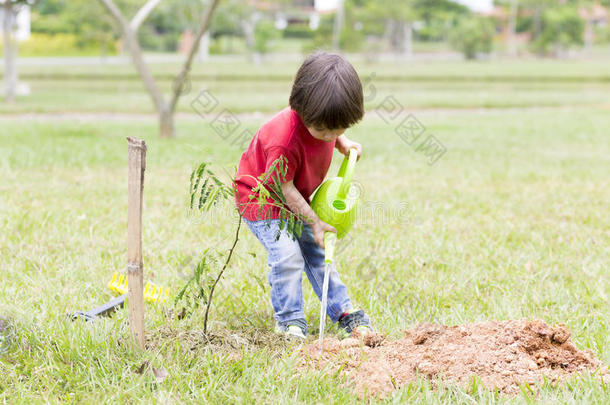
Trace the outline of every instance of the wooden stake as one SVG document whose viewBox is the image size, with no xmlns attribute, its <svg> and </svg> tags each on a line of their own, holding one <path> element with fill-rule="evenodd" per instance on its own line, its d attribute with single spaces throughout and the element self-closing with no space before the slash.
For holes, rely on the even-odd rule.
<svg viewBox="0 0 610 405">
<path fill-rule="evenodd" d="M 133 137 L 127 137 L 128 145 L 128 162 L 129 166 L 128 177 L 128 250 L 127 255 L 129 319 L 131 331 L 134 339 L 140 347 L 144 349 L 144 314 L 143 281 L 142 242 L 142 209 L 144 178 L 146 154 L 146 145 L 144 141 Z"/>
</svg>

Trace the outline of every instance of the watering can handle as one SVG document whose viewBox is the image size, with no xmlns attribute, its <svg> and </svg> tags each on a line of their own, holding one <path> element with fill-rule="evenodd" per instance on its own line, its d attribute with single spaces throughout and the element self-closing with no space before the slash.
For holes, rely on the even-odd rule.
<svg viewBox="0 0 610 405">
<path fill-rule="evenodd" d="M 354 170 L 357 159 L 357 150 L 353 148 L 349 150 L 349 157 L 345 157 L 339 170 L 338 176 L 343 178 L 338 194 L 338 199 L 345 199 L 349 190 L 351 183 Z"/>
</svg>

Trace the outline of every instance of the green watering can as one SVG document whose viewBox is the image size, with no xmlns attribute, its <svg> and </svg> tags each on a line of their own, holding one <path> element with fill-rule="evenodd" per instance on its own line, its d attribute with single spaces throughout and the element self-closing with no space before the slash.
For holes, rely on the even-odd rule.
<svg viewBox="0 0 610 405">
<path fill-rule="evenodd" d="M 358 208 L 358 194 L 351 182 L 357 159 L 357 153 L 356 149 L 351 149 L 348 156 L 343 161 L 339 171 L 338 176 L 327 180 L 320 185 L 312 199 L 311 206 L 320 219 L 337 229 L 337 234 L 327 231 L 324 236 L 325 254 L 325 269 L 321 300 L 320 315 L 319 341 L 320 353 L 323 353 L 323 341 L 329 280 L 334 253 L 336 240 L 345 236 L 352 227 L 355 220 Z"/>
<path fill-rule="evenodd" d="M 315 194 L 311 203 L 311 207 L 321 220 L 331 225 L 337 229 L 337 238 L 341 238 L 345 236 L 352 227 L 356 218 L 358 207 L 358 192 L 351 183 L 354 170 L 357 159 L 357 150 L 351 149 L 348 157 L 345 157 L 339 170 L 338 176 L 327 180 L 320 185 Z"/>
</svg>

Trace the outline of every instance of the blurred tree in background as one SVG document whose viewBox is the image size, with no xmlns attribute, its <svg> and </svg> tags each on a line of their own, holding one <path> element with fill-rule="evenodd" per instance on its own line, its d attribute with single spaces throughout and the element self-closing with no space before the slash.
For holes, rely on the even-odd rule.
<svg viewBox="0 0 610 405">
<path fill-rule="evenodd" d="M 274 26 L 275 12 L 291 2 L 281 1 L 270 2 L 266 8 L 257 8 L 253 3 L 236 0 L 228 0 L 221 3 L 212 23 L 212 35 L 216 42 L 213 53 L 223 53 L 222 38 L 228 39 L 229 48 L 225 51 L 233 52 L 233 40 L 240 37 L 244 40 L 246 50 L 252 60 L 259 63 L 262 56 L 271 50 L 271 42 L 281 37 L 282 33 Z"/>
<path fill-rule="evenodd" d="M 177 51 L 180 37 L 183 31 L 190 28 L 189 17 L 192 17 L 193 9 L 198 9 L 201 14 L 201 2 L 197 1 L 196 2 L 183 0 L 163 0 L 154 10 L 138 31 L 138 40 L 142 48 L 150 51 L 167 52 L 173 52 Z"/>
<path fill-rule="evenodd" d="M 456 26 L 459 19 L 464 16 L 470 14 L 470 10 L 466 7 L 453 1 L 443 0 L 414 0 L 413 7 L 417 12 L 418 18 L 422 23 L 421 27 L 417 32 L 417 39 L 424 41 L 447 41 L 450 31 Z"/>
<path fill-rule="evenodd" d="M 255 25 L 254 34 L 254 49 L 258 54 L 263 55 L 267 53 L 270 49 L 270 41 L 279 38 L 280 35 L 278 30 L 275 27 L 272 21 L 268 20 L 262 20 Z"/>
<path fill-rule="evenodd" d="M 462 53 L 466 59 L 474 59 L 481 54 L 487 54 L 491 52 L 493 48 L 493 40 L 495 32 L 495 28 L 488 18 L 477 16 L 469 16 L 461 19 L 456 27 L 451 32 L 449 40 L 453 47 Z"/>
<path fill-rule="evenodd" d="M 375 53 L 384 52 L 391 52 L 410 57 L 413 51 L 413 43 L 415 39 L 422 41 L 439 41 L 446 40 L 448 33 L 456 24 L 459 17 L 470 13 L 466 7 L 448 0 L 411 0 L 403 1 L 381 0 L 346 0 L 345 5 L 345 22 L 341 30 L 340 45 L 341 50 L 353 52 L 360 51 L 366 46 L 366 51 Z M 307 49 L 330 47 L 333 27 L 333 16 L 327 15 L 322 17 L 320 26 L 314 34 L 314 39 Z"/>
<path fill-rule="evenodd" d="M 105 12 L 97 1 L 85 0 L 40 0 L 32 11 L 32 46 L 37 50 L 43 50 L 46 43 L 53 43 L 52 50 L 57 54 L 69 55 L 75 53 L 98 53 L 102 55 L 116 52 L 116 42 L 119 37 L 115 34 L 112 20 Z M 134 10 L 138 0 L 123 0 L 119 2 L 125 8 L 130 1 Z"/>
<path fill-rule="evenodd" d="M 496 40 L 506 42 L 506 53 L 511 57 L 529 50 L 539 55 L 562 57 L 570 50 L 583 46 L 589 50 L 593 45 L 610 42 L 610 22 L 607 18 L 588 18 L 610 8 L 610 0 L 494 0 L 495 7 L 489 15 L 479 15 L 462 5 L 450 0 L 343 0 L 340 12 L 317 12 L 318 23 L 312 25 L 313 2 L 293 0 L 222 0 L 210 28 L 209 49 L 211 53 L 247 53 L 253 61 L 259 60 L 261 55 L 280 48 L 283 52 L 338 48 L 347 52 L 364 52 L 373 58 L 382 53 L 391 53 L 410 58 L 415 43 L 426 49 L 447 49 L 445 45 L 439 47 L 434 44 L 447 44 L 468 54 L 489 52 L 489 24 L 479 21 L 486 17 L 496 24 Z M 89 0 L 40 0 L 32 11 L 32 37 L 23 47 L 24 53 L 38 55 L 99 54 L 114 53 L 122 49 L 113 22 L 101 9 L 98 2 Z M 138 31 L 138 38 L 144 50 L 156 52 L 176 52 L 187 34 L 194 29 L 196 18 L 201 12 L 202 0 L 163 0 Z M 116 0 L 122 10 L 135 12 L 145 1 L 141 0 Z M 458 38 L 465 32 L 473 32 L 477 38 Z"/>
<path fill-rule="evenodd" d="M 116 51 L 116 42 L 119 38 L 114 29 L 116 25 L 97 1 L 85 0 L 41 0 L 34 9 L 32 15 L 32 31 L 36 34 L 45 34 L 49 36 L 63 34 L 66 44 L 66 54 L 70 51 L 70 46 L 77 47 L 73 51 L 95 49 L 103 54 L 108 50 L 112 52 Z M 203 3 L 199 0 L 163 0 L 142 25 L 138 31 L 138 38 L 144 49 L 152 51 L 173 52 L 177 50 L 180 37 L 184 31 L 196 27 L 196 22 L 203 9 Z M 117 0 L 116 5 L 132 16 L 145 1 L 140 0 Z M 70 41 L 73 36 L 76 40 Z"/>
<path fill-rule="evenodd" d="M 134 66 L 140 77 L 157 111 L 159 120 L 159 128 L 161 137 L 166 137 L 170 138 L 175 136 L 174 117 L 177 103 L 185 87 L 195 55 L 200 49 L 201 40 L 208 30 L 211 24 L 212 18 L 220 0 L 210 0 L 201 14 L 195 31 L 186 49 L 186 57 L 180 72 L 173 81 L 170 96 L 166 99 L 143 56 L 142 50 L 137 35 L 138 31 L 142 24 L 150 15 L 162 0 L 148 0 L 133 12 L 130 8 L 122 9 L 112 0 L 99 0 L 113 20 L 130 55 Z"/>
<path fill-rule="evenodd" d="M 542 14 L 538 34 L 534 39 L 532 43 L 532 48 L 540 54 L 552 54 L 556 56 L 561 56 L 572 47 L 584 44 L 583 43 L 584 22 L 579 15 L 576 7 L 569 4 L 559 6 L 546 8 Z"/>
<path fill-rule="evenodd" d="M 417 14 L 413 7 L 413 0 L 406 1 L 378 0 L 376 1 L 370 0 L 362 3 L 360 16 L 366 15 L 360 23 L 363 30 L 374 32 L 382 29 L 382 38 L 389 46 L 392 51 L 407 56 L 412 55 L 413 29 L 413 22 L 417 19 Z M 352 27 L 356 26 L 357 22 L 352 22 Z M 357 15 L 354 11 L 353 16 Z"/>
</svg>

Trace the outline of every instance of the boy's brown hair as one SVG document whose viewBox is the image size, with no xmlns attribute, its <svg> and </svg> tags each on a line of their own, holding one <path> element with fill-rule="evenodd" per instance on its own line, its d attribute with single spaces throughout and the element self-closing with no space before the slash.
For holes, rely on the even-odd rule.
<svg viewBox="0 0 610 405">
<path fill-rule="evenodd" d="M 294 81 L 289 101 L 290 107 L 298 113 L 306 126 L 332 130 L 348 128 L 362 119 L 364 113 L 362 85 L 357 73 L 351 64 L 340 55 L 326 52 L 317 52 L 307 57 L 299 69 Z"/>
</svg>

